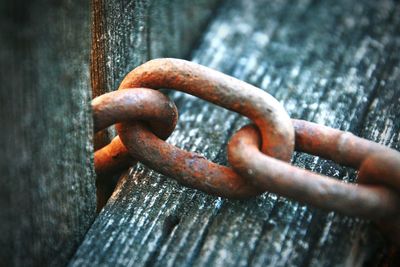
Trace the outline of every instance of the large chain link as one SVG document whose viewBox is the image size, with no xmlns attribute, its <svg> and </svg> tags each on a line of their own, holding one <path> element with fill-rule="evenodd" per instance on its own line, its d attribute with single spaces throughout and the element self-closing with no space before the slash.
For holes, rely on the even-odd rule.
<svg viewBox="0 0 400 267">
<path fill-rule="evenodd" d="M 119 135 L 107 146 L 95 152 L 95 169 L 98 174 L 110 173 L 127 167 L 137 160 L 187 186 L 218 196 L 237 198 L 247 198 L 268 191 L 327 210 L 340 212 L 347 215 L 358 216 L 374 220 L 384 232 L 390 229 L 389 237 L 399 245 L 400 239 L 400 152 L 342 131 L 300 120 L 291 120 L 281 104 L 274 98 L 264 91 L 244 82 L 203 66 L 179 59 L 156 59 L 139 66 L 127 75 L 121 84 L 119 90 L 96 98 L 92 102 L 95 132 L 115 123 Z M 163 94 L 155 89 L 168 88 L 185 92 L 244 115 L 253 121 L 254 125 L 249 125 L 236 132 L 228 145 L 228 160 L 232 168 L 210 162 L 201 155 L 183 150 L 171 145 L 164 141 L 174 129 L 177 121 L 177 111 L 175 105 Z M 358 180 L 359 184 L 347 183 L 293 166 L 289 163 L 295 146 L 296 150 L 316 155 L 359 170 Z"/>
</svg>

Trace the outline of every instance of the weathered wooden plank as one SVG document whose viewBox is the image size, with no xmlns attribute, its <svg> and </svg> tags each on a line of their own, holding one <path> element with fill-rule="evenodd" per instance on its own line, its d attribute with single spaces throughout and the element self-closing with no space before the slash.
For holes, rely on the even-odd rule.
<svg viewBox="0 0 400 267">
<path fill-rule="evenodd" d="M 400 32 L 400 6 L 392 1 L 261 1 L 225 1 L 217 16 L 208 29 L 201 44 L 193 53 L 192 60 L 220 70 L 256 85 L 272 94 L 281 101 L 292 117 L 305 119 L 346 130 L 400 150 L 399 96 Z M 171 179 L 139 165 L 127 173 L 119 183 L 115 192 L 93 225 L 70 265 L 75 266 L 91 264 L 125 266 L 248 266 L 357 266 L 378 264 L 385 255 L 385 247 L 381 237 L 367 221 L 326 212 L 268 193 L 247 201 L 236 201 L 213 197 L 179 185 Z M 225 147 L 230 134 L 247 121 L 237 115 L 181 93 L 171 93 L 180 110 L 180 119 L 176 130 L 168 141 L 182 148 L 198 152 L 219 163 L 225 163 Z M 319 158 L 297 153 L 293 159 L 295 165 L 349 181 L 355 179 L 355 172 Z"/>
<path fill-rule="evenodd" d="M 92 63 L 91 68 L 94 96 L 102 94 L 116 89 L 127 72 L 151 58 L 170 56 L 171 57 L 181 57 L 187 55 L 200 36 L 208 19 L 214 11 L 220 0 L 209 0 L 189 1 L 175 0 L 169 1 L 157 0 L 153 1 L 143 0 L 111 1 L 93 0 L 93 24 L 92 33 L 93 37 L 92 50 Z"/>
<path fill-rule="evenodd" d="M 162 57 L 181 57 L 187 55 L 200 36 L 209 18 L 213 13 L 220 0 L 199 0 L 195 1 L 187 0 L 174 0 L 170 1 L 158 0 L 154 1 L 142 0 L 114 1 L 93 0 L 92 54 L 91 75 L 92 88 L 94 97 L 116 89 L 121 81 L 128 71 L 151 58 Z M 107 178 L 99 177 L 97 184 L 98 207 L 102 207 L 112 192 L 116 182 Z M 95 149 L 100 148 L 109 142 L 114 134 L 113 129 L 106 130 L 97 134 L 95 140 Z"/>
<path fill-rule="evenodd" d="M 1 158 L 0 163 L 1 182 L 0 191 L 0 266 L 64 266 L 75 251 L 95 216 L 95 183 L 92 165 L 92 122 L 90 112 L 89 60 L 90 42 L 90 9 L 88 3 L 79 1 L 37 1 L 0 1 L 0 75 L 1 79 L 0 102 L 0 120 L 1 124 L 0 139 Z"/>
</svg>

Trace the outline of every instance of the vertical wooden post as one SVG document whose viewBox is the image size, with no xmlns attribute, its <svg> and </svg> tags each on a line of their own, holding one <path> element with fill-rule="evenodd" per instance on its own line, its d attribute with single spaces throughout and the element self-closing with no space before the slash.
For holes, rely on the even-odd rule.
<svg viewBox="0 0 400 267">
<path fill-rule="evenodd" d="M 116 89 L 123 78 L 130 70 L 150 59 L 160 57 L 186 57 L 203 33 L 205 26 L 221 0 L 173 0 L 169 1 L 161 0 L 150 1 L 146 0 L 133 0 L 125 2 L 117 1 L 92 0 L 92 22 L 91 81 L 94 97 Z M 102 208 L 112 192 L 116 181 L 108 177 L 98 177 L 97 188 L 98 208 Z M 94 141 L 96 150 L 108 143 L 114 134 L 106 130 L 96 134 Z"/>
<path fill-rule="evenodd" d="M 92 123 L 90 111 L 89 61 L 90 37 L 90 11 L 89 2 L 72 0 L 50 1 L 41 0 L 27 1 L 10 1 L 1 1 L 0 8 L 0 75 L 1 79 L 0 100 L 0 173 L 1 177 L 0 196 L 0 266 L 64 266 L 75 251 L 95 216 L 95 197 L 94 174 L 92 166 Z"/>
</svg>

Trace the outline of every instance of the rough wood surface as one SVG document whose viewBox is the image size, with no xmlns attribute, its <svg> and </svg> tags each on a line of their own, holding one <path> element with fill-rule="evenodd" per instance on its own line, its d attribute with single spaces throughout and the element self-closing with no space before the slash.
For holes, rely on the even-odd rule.
<svg viewBox="0 0 400 267">
<path fill-rule="evenodd" d="M 163 57 L 179 57 L 186 56 L 191 50 L 194 44 L 203 31 L 205 23 L 215 9 L 220 0 L 199 0 L 195 1 L 185 0 L 173 0 L 169 1 L 159 0 L 135 0 L 117 1 L 93 0 L 92 15 L 93 19 L 92 30 L 92 53 L 91 76 L 93 92 L 93 97 L 116 89 L 124 76 L 133 68 L 152 58 Z"/>
<path fill-rule="evenodd" d="M 0 75 L 1 79 L 0 102 L 0 120 L 1 124 L 0 139 L 0 173 L 1 177 L 0 196 L 0 266 L 64 266 L 74 253 L 95 217 L 95 197 L 94 174 L 92 166 L 92 123 L 89 106 L 90 100 L 89 60 L 90 44 L 90 8 L 88 3 L 77 1 L 0 1 Z"/>
<path fill-rule="evenodd" d="M 400 62 L 400 6 L 392 1 L 290 1 L 289 0 L 226 1 L 208 28 L 200 45 L 193 53 L 191 59 L 251 83 L 269 92 L 282 102 L 292 117 L 305 119 L 348 131 L 400 150 L 399 98 Z M 198 191 L 182 187 L 170 178 L 162 176 L 140 164 L 127 172 L 117 186 L 116 190 L 92 226 L 70 264 L 72 266 L 99 265 L 129 266 L 375 266 L 381 262 L 386 252 L 382 238 L 369 222 L 319 210 L 269 193 L 247 201 L 235 201 L 209 196 Z M 244 118 L 195 98 L 179 93 L 170 93 L 180 110 L 179 124 L 168 142 L 185 149 L 198 152 L 219 163 L 226 163 L 225 148 L 230 134 L 246 122 Z M 310 155 L 297 154 L 292 158 L 295 165 L 349 181 L 355 180 L 355 172 Z"/>
<path fill-rule="evenodd" d="M 173 0 L 169 1 L 161 0 L 138 0 L 116 1 L 92 0 L 92 16 L 93 20 L 92 27 L 91 72 L 91 83 L 94 97 L 116 89 L 123 78 L 131 69 L 143 63 L 151 58 L 162 57 L 182 57 L 188 55 L 195 43 L 201 35 L 208 19 L 213 13 L 220 0 Z M 97 181 L 97 190 L 98 208 L 103 206 L 115 187 L 115 179 L 100 177 Z M 110 129 L 97 133 L 94 140 L 95 150 L 107 144 L 115 134 L 112 127 Z"/>
</svg>

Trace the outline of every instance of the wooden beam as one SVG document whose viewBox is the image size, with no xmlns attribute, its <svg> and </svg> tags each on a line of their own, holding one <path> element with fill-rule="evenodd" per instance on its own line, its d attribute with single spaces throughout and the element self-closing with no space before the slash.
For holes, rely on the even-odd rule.
<svg viewBox="0 0 400 267">
<path fill-rule="evenodd" d="M 0 266 L 64 266 L 72 256 L 95 217 L 95 183 L 92 159 L 92 121 L 89 103 L 91 96 L 89 80 L 90 22 L 90 10 L 88 2 L 63 0 L 55 2 L 49 1 L 36 0 L 32 1 L 2 1 L 0 5 L 0 75 L 2 83 L 0 93 L 0 148 L 1 153 L 0 168 L 1 177 L 0 196 Z"/>
</svg>

